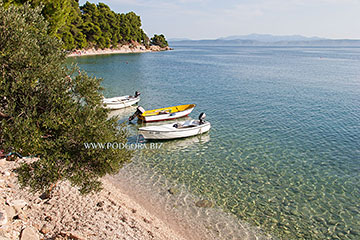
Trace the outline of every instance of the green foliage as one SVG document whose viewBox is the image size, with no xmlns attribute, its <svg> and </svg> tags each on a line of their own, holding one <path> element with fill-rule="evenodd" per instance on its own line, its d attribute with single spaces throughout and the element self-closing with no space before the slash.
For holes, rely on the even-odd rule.
<svg viewBox="0 0 360 240">
<path fill-rule="evenodd" d="M 32 8 L 27 4 L 20 7 L 9 6 L 6 10 L 0 3 L 0 124 L 0 144 L 2 149 L 16 151 L 25 156 L 30 155 L 37 155 L 40 159 L 30 164 L 23 164 L 17 171 L 19 181 L 22 186 L 29 186 L 35 191 L 46 190 L 61 180 L 68 180 L 74 185 L 80 188 L 81 193 L 87 193 L 101 188 L 99 177 L 117 172 L 122 165 L 131 158 L 132 152 L 125 149 L 85 149 L 84 142 L 108 142 L 127 143 L 127 134 L 123 127 L 119 126 L 115 119 L 107 119 L 108 111 L 101 107 L 100 80 L 94 77 L 90 77 L 84 72 L 79 73 L 77 68 L 67 69 L 65 63 L 66 54 L 60 40 L 48 34 L 48 25 L 41 14 L 41 8 Z M 68 36 L 67 44 L 77 44 L 75 39 Z"/>
<path fill-rule="evenodd" d="M 166 47 L 168 46 L 168 42 L 166 40 L 164 35 L 163 34 L 159 35 L 156 35 L 156 33 L 152 39 L 151 37 L 151 43 L 152 45 L 156 45 L 161 47 L 164 48 L 162 47 Z"/>
<path fill-rule="evenodd" d="M 58 31 L 61 27 L 65 25 L 67 18 L 71 11 L 71 6 L 72 8 L 71 2 L 75 1 L 77 0 L 4 0 L 5 7 L 11 4 L 20 5 L 27 3 L 33 7 L 37 7 L 42 6 L 42 14 L 45 18 L 45 19 L 49 24 L 48 32 L 52 35 L 56 35 Z"/>
<path fill-rule="evenodd" d="M 120 44 L 127 43 L 134 41 L 141 43 L 147 46 L 149 45 L 149 38 L 141 28 L 141 18 L 133 12 L 125 13 L 116 13 L 110 9 L 107 5 L 103 3 L 95 4 L 87 2 L 82 6 L 79 6 L 78 0 L 4 0 L 5 6 L 13 4 L 22 6 L 25 3 L 29 3 L 32 7 L 43 6 L 42 14 L 49 23 L 48 32 L 53 35 L 63 40 L 63 47 L 67 50 L 80 49 L 90 47 L 102 48 L 115 47 Z"/>
<path fill-rule="evenodd" d="M 100 3 L 97 5 L 87 2 L 82 6 L 80 7 L 83 24 L 79 27 L 86 36 L 87 41 L 91 43 L 91 45 L 100 48 L 114 47 L 122 43 L 128 43 L 132 41 L 136 41 L 144 44 L 148 42 L 148 38 L 145 33 L 141 28 L 141 22 L 140 17 L 133 12 L 122 14 L 116 13 L 109 8 L 106 4 Z"/>
</svg>

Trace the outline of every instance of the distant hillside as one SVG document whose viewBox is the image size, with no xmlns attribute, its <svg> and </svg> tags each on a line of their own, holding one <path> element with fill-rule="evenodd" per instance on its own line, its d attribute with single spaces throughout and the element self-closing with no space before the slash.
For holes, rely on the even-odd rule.
<svg viewBox="0 0 360 240">
<path fill-rule="evenodd" d="M 181 41 L 183 41 L 192 40 L 188 38 L 171 38 L 167 40 L 170 42 Z"/>
<path fill-rule="evenodd" d="M 323 38 L 315 37 L 307 37 L 299 35 L 290 35 L 280 36 L 268 34 L 250 34 L 248 35 L 238 35 L 221 38 L 218 39 L 223 40 L 251 40 L 263 42 L 271 42 L 290 41 L 307 41 L 320 40 L 324 40 Z"/>
<path fill-rule="evenodd" d="M 311 37 L 311 38 L 298 35 L 286 36 L 277 36 L 266 34 L 249 34 L 251 35 L 237 36 L 232 36 L 215 39 L 193 40 L 185 40 L 169 41 L 173 45 L 208 45 L 231 46 L 351 46 L 360 47 L 360 40 L 342 39 L 327 39 L 316 37 Z"/>
</svg>

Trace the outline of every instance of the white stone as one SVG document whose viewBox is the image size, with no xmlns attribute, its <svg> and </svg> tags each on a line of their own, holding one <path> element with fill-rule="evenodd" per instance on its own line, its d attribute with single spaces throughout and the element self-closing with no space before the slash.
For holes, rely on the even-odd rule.
<svg viewBox="0 0 360 240">
<path fill-rule="evenodd" d="M 0 240 L 9 240 L 9 239 L 3 236 L 0 236 Z"/>
<path fill-rule="evenodd" d="M 5 180 L 1 179 L 0 180 L 0 187 L 5 187 Z"/>
<path fill-rule="evenodd" d="M 20 240 L 40 240 L 39 235 L 36 229 L 32 227 L 26 227 L 21 233 L 21 235 Z"/>
<path fill-rule="evenodd" d="M 14 217 L 16 214 L 16 209 L 15 211 L 14 207 L 6 205 L 5 206 L 5 211 L 9 220 L 11 221 Z"/>
<path fill-rule="evenodd" d="M 0 226 L 7 224 L 8 220 L 7 215 L 5 211 L 0 211 Z"/>
<path fill-rule="evenodd" d="M 27 202 L 23 200 L 19 199 L 20 200 L 13 200 L 9 202 L 9 205 L 14 207 L 15 208 L 24 208 L 27 204 Z"/>
</svg>

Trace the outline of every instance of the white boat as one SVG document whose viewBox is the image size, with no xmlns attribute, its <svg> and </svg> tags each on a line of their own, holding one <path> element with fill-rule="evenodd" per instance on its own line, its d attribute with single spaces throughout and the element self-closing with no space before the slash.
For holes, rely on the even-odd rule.
<svg viewBox="0 0 360 240">
<path fill-rule="evenodd" d="M 139 132 L 145 139 L 150 140 L 164 140 L 182 138 L 193 136 L 205 133 L 209 131 L 211 127 L 210 122 L 204 121 L 206 115 L 203 113 L 199 115 L 199 120 L 190 120 L 176 123 L 166 124 L 158 126 L 152 126 L 139 128 Z"/>
<path fill-rule="evenodd" d="M 151 110 L 146 111 L 140 106 L 138 107 L 136 112 L 130 117 L 129 116 L 129 121 L 132 121 L 137 116 L 140 121 L 147 122 L 153 122 L 171 120 L 187 116 L 188 115 L 192 112 L 196 105 L 194 104 L 184 104 L 186 105 L 181 105 L 162 108 Z"/>
<path fill-rule="evenodd" d="M 105 108 L 111 109 L 113 110 L 125 108 L 136 104 L 140 101 L 140 94 L 137 90 L 135 93 L 135 96 L 125 96 L 109 98 L 104 98 L 103 100 L 103 104 Z"/>
</svg>

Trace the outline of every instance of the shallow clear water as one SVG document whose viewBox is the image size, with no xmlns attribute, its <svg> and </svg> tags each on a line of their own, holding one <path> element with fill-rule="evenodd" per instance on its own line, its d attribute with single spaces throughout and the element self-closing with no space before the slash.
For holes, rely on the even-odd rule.
<svg viewBox="0 0 360 240">
<path fill-rule="evenodd" d="M 69 62 L 77 62 L 81 68 L 98 77 L 104 78 L 105 96 L 109 97 L 131 94 L 137 90 L 142 92 L 141 106 L 147 109 L 189 103 L 198 104 L 190 117 L 196 118 L 200 112 L 205 112 L 212 125 L 210 133 L 201 137 L 165 142 L 160 150 L 142 150 L 131 164 L 136 168 L 148 169 L 177 184 L 184 184 L 191 193 L 212 200 L 223 210 L 234 214 L 241 220 L 260 227 L 266 232 L 283 239 L 360 239 L 360 48 L 261 47 L 175 46 L 175 51 L 153 53 L 85 57 L 69 59 Z M 135 136 L 138 125 L 132 125 L 128 127 Z M 124 121 L 129 114 L 125 114 L 120 121 Z"/>
</svg>

